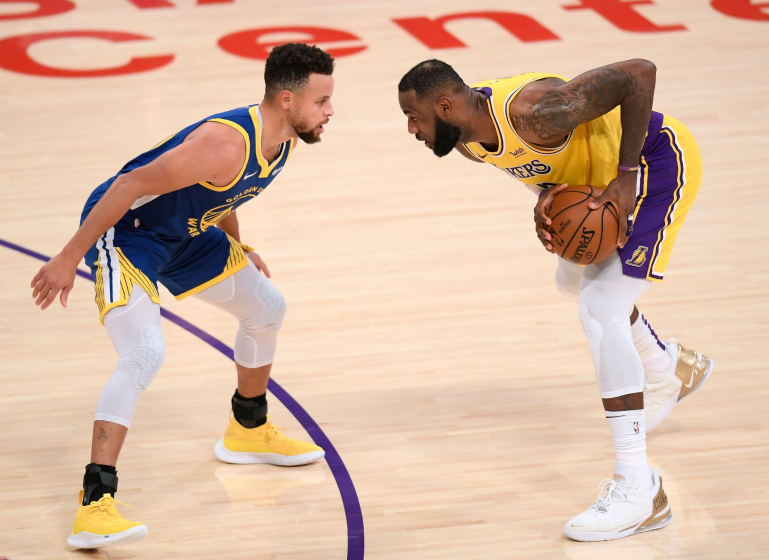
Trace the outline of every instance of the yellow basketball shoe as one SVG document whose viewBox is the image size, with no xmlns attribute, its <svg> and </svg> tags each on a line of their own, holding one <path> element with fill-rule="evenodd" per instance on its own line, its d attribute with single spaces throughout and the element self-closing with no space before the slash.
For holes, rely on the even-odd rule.
<svg viewBox="0 0 769 560">
<path fill-rule="evenodd" d="M 670 339 L 666 344 L 666 348 L 671 357 L 671 363 L 669 371 L 662 373 L 645 372 L 644 401 L 646 432 L 650 431 L 664 420 L 683 398 L 702 386 L 712 374 L 715 365 L 711 358 L 704 356 L 693 350 L 686 349 L 674 339 Z"/>
<path fill-rule="evenodd" d="M 92 502 L 86 506 L 82 506 L 83 490 L 79 496 L 79 508 L 76 514 L 73 531 L 67 540 L 67 544 L 74 548 L 83 549 L 101 548 L 118 544 L 130 544 L 140 541 L 146 537 L 148 533 L 147 527 L 140 523 L 129 521 L 120 515 L 116 506 L 116 500 L 112 498 L 110 494 L 106 494 L 97 502 Z M 125 505 L 129 505 L 122 502 L 117 502 Z"/>
<path fill-rule="evenodd" d="M 243 427 L 233 416 L 223 438 L 215 445 L 215 454 L 222 462 L 240 464 L 251 464 L 264 463 L 282 466 L 295 466 L 307 464 L 318 460 L 324 457 L 325 451 L 316 445 L 292 439 L 283 435 L 284 429 L 276 426 L 268 420 L 264 425 L 250 429 Z"/>
</svg>

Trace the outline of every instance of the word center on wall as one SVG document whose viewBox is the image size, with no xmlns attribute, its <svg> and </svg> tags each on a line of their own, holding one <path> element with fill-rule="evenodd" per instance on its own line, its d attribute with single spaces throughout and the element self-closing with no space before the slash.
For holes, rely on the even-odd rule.
<svg viewBox="0 0 769 560">
<path fill-rule="evenodd" d="M 55 78 L 91 78 L 150 72 L 171 64 L 175 58 L 174 53 L 134 57 L 122 65 L 105 68 L 83 70 L 58 68 L 37 62 L 29 53 L 31 46 L 44 41 L 63 41 L 69 39 L 92 39 L 100 50 L 104 44 L 154 40 L 150 36 L 119 30 L 61 30 L 17 35 L 0 39 L 0 68 L 22 74 Z M 493 22 L 524 43 L 562 40 L 560 36 L 545 24 L 525 13 L 506 11 L 473 11 L 447 14 L 434 17 L 418 16 L 394 18 L 387 24 L 396 26 L 404 32 L 404 40 L 411 40 L 430 50 L 468 47 L 461 39 L 446 29 L 446 24 L 456 20 L 479 19 Z M 217 46 L 229 54 L 249 59 L 266 60 L 271 49 L 290 40 L 319 45 L 336 58 L 357 54 L 368 48 L 363 39 L 350 31 L 314 26 L 288 25 L 234 31 L 218 40 Z M 629 33 L 668 33 L 689 31 L 683 23 L 657 24 L 638 11 L 635 5 L 654 5 L 652 0 L 575 0 L 562 6 L 565 11 L 589 10 L 613 27 Z M 30 4 L 30 11 L 0 14 L 0 21 L 53 17 L 77 9 L 71 0 L 0 0 L 0 4 Z M 710 7 L 722 15 L 743 20 L 769 22 L 769 1 L 755 3 L 750 0 L 711 0 Z M 173 9 L 177 6 L 171 0 L 124 0 L 139 10 Z M 220 4 L 234 4 L 237 0 L 197 0 L 197 6 Z M 281 41 L 274 41 L 275 34 L 280 34 Z"/>
</svg>

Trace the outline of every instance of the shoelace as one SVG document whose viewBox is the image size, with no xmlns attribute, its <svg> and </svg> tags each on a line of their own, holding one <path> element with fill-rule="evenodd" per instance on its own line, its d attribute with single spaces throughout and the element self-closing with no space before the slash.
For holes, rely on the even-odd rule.
<svg viewBox="0 0 769 560">
<path fill-rule="evenodd" d="M 267 419 L 267 427 L 266 431 L 268 436 L 268 438 L 275 437 L 277 438 L 284 437 L 285 428 L 274 425 L 271 421 L 271 418 L 268 414 Z"/>
<path fill-rule="evenodd" d="M 604 479 L 599 485 L 599 494 L 594 506 L 598 511 L 607 512 L 609 508 L 615 500 L 620 501 L 627 501 L 627 494 L 625 489 L 617 485 L 616 481 L 612 479 Z"/>
<path fill-rule="evenodd" d="M 95 504 L 98 512 L 103 516 L 112 519 L 120 517 L 115 508 L 115 503 L 119 503 L 136 510 L 133 506 L 113 498 L 104 496 L 97 502 L 91 502 L 91 505 Z"/>
</svg>

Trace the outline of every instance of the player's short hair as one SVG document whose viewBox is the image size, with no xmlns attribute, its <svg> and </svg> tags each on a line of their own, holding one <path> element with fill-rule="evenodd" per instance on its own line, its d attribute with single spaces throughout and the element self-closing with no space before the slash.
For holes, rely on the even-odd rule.
<svg viewBox="0 0 769 560">
<path fill-rule="evenodd" d="M 398 84 L 399 93 L 413 90 L 419 98 L 430 97 L 436 97 L 445 92 L 458 92 L 467 87 L 462 79 L 450 65 L 437 59 L 431 59 L 419 63 L 406 73 Z"/>
<path fill-rule="evenodd" d="M 271 97 L 284 90 L 295 92 L 302 89 L 308 82 L 310 74 L 314 73 L 326 75 L 332 75 L 334 66 L 334 60 L 330 55 L 319 48 L 302 43 L 287 43 L 273 48 L 267 59 L 264 76 L 266 90 L 265 95 Z"/>
</svg>

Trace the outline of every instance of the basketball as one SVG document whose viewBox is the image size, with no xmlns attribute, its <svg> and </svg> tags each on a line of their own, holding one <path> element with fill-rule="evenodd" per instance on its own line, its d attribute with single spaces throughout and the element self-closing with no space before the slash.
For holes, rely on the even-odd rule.
<svg viewBox="0 0 769 560">
<path fill-rule="evenodd" d="M 602 194 L 601 189 L 587 185 L 570 186 L 556 195 L 547 213 L 552 222 L 548 230 L 552 238 L 551 243 L 556 254 L 566 260 L 580 265 L 600 263 L 612 254 L 618 247 L 617 242 L 619 223 L 616 209 L 608 203 L 601 208 L 592 211 L 587 205 Z"/>
</svg>

